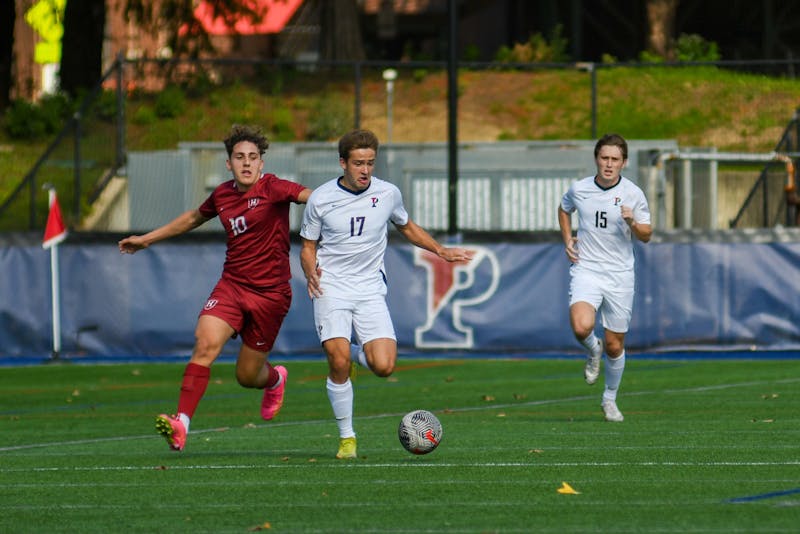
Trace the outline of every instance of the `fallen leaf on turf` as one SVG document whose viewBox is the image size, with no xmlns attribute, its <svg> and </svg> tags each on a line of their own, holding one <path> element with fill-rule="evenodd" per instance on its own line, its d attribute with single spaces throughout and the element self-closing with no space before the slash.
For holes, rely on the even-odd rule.
<svg viewBox="0 0 800 534">
<path fill-rule="evenodd" d="M 532 449 L 528 451 L 530 453 L 539 454 L 543 453 L 543 450 L 541 449 Z"/>
<path fill-rule="evenodd" d="M 527 398 L 527 395 L 525 394 L 520 394 L 516 393 L 512 395 L 515 400 L 523 400 Z"/>
<path fill-rule="evenodd" d="M 499 412 L 497 415 L 497 417 L 506 417 L 506 413 L 502 412 Z"/>
<path fill-rule="evenodd" d="M 268 522 L 266 522 L 262 525 L 250 528 L 249 531 L 258 531 L 271 529 L 271 524 Z"/>
<path fill-rule="evenodd" d="M 495 399 L 495 397 L 490 395 L 484 395 L 483 397 L 482 395 L 482 400 L 487 401 L 494 401 Z"/>
<path fill-rule="evenodd" d="M 580 494 L 580 492 L 578 492 L 574 489 L 566 482 L 562 482 L 562 487 L 557 489 L 557 492 L 561 494 Z"/>
</svg>

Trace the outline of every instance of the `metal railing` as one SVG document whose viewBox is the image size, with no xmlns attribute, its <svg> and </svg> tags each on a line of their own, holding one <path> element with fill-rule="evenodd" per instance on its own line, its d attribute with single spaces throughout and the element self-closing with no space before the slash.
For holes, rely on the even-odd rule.
<svg viewBox="0 0 800 534">
<path fill-rule="evenodd" d="M 798 144 L 800 137 L 800 109 L 798 109 L 784 131 L 774 151 L 777 155 L 784 155 L 781 161 L 785 166 L 785 171 L 775 173 L 775 166 L 768 163 L 764 166 L 735 217 L 730 222 L 730 228 L 738 228 L 743 221 L 749 221 L 751 227 L 754 224 L 767 227 L 783 224 L 790 226 L 794 225 L 792 211 L 787 203 L 784 193 L 784 185 L 793 177 L 787 177 L 787 173 L 795 174 L 794 158 L 796 153 L 800 151 Z"/>
</svg>

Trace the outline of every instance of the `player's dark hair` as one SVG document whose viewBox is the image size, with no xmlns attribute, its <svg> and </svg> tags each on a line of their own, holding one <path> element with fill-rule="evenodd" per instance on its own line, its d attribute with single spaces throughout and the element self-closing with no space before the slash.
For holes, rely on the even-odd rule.
<svg viewBox="0 0 800 534">
<path fill-rule="evenodd" d="M 232 152 L 235 145 L 243 141 L 249 141 L 255 144 L 258 148 L 261 155 L 265 153 L 269 146 L 269 142 L 259 127 L 255 126 L 234 124 L 229 134 L 223 141 L 227 151 L 228 157 L 232 156 Z"/>
<path fill-rule="evenodd" d="M 352 150 L 361 149 L 372 149 L 377 153 L 379 145 L 377 136 L 370 130 L 359 129 L 349 132 L 340 138 L 338 148 L 340 158 L 347 160 Z"/>
<path fill-rule="evenodd" d="M 600 151 L 603 146 L 616 146 L 620 148 L 624 160 L 628 160 L 628 146 L 626 140 L 621 135 L 614 133 L 608 133 L 599 139 L 595 146 L 594 153 L 595 158 L 597 157 Z"/>
</svg>

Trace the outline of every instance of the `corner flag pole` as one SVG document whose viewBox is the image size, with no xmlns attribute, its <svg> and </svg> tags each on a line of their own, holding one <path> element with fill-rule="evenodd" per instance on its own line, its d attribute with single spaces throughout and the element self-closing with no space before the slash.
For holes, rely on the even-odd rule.
<svg viewBox="0 0 800 534">
<path fill-rule="evenodd" d="M 60 357 L 61 345 L 60 297 L 60 285 L 58 251 L 58 244 L 66 238 L 67 230 L 64 224 L 57 198 L 55 188 L 48 184 L 44 187 L 48 188 L 49 198 L 49 210 L 42 247 L 50 250 L 52 322 L 53 344 L 52 359 L 56 360 Z"/>
</svg>

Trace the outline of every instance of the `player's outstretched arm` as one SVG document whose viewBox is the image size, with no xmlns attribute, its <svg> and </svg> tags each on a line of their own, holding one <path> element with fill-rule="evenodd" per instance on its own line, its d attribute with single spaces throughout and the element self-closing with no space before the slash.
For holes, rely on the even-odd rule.
<svg viewBox="0 0 800 534">
<path fill-rule="evenodd" d="M 302 190 L 298 196 L 297 204 L 306 204 L 311 193 L 312 193 L 312 189 L 306 188 L 303 191 Z"/>
<path fill-rule="evenodd" d="M 409 219 L 404 226 L 396 225 L 397 229 L 403 234 L 406 239 L 414 245 L 434 253 L 441 258 L 449 262 L 464 261 L 470 261 L 474 255 L 474 252 L 460 247 L 445 247 L 440 244 L 426 231 L 421 227 Z"/>
<path fill-rule="evenodd" d="M 168 223 L 143 235 L 136 235 L 125 238 L 118 242 L 119 249 L 121 253 L 133 254 L 137 251 L 148 247 L 152 244 L 165 239 L 185 233 L 199 226 L 209 220 L 201 214 L 199 210 L 189 210 L 180 215 Z"/>
</svg>

